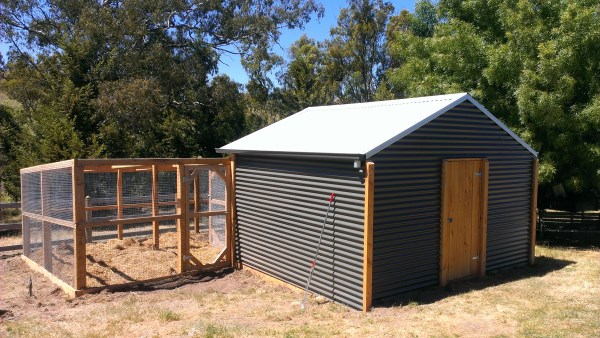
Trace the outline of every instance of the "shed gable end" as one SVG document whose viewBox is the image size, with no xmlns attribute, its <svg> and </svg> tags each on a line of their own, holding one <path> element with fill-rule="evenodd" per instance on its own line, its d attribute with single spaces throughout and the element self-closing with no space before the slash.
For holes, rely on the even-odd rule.
<svg viewBox="0 0 600 338">
<path fill-rule="evenodd" d="M 371 158 L 375 163 L 375 203 L 373 257 L 373 298 L 377 299 L 436 284 L 439 276 L 439 263 L 441 188 L 442 160 L 452 158 L 487 158 L 489 163 L 487 270 L 494 270 L 504 267 L 527 263 L 528 251 L 532 160 L 535 156 L 517 140 L 470 101 L 466 101 L 440 115 L 417 130 L 384 149 Z"/>
</svg>

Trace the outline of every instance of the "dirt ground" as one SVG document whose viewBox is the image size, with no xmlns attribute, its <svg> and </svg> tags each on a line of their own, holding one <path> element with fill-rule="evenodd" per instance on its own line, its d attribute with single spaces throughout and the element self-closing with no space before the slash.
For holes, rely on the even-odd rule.
<svg viewBox="0 0 600 338">
<path fill-rule="evenodd" d="M 172 275 L 176 273 L 178 252 L 178 236 L 176 232 L 161 233 L 159 249 L 154 249 L 151 237 L 112 239 L 106 241 L 87 243 L 86 252 L 87 261 L 86 265 L 87 287 L 95 287 L 120 284 L 136 281 L 145 280 Z M 74 255 L 73 243 L 68 242 L 62 242 L 52 247 L 53 274 L 73 286 L 74 276 L 74 267 L 73 263 Z M 190 252 L 194 259 L 203 264 L 212 263 L 218 256 L 222 249 L 213 246 L 209 244 L 207 232 L 190 232 Z M 33 252 L 29 257 L 42 266 L 43 253 L 40 249 Z"/>
<path fill-rule="evenodd" d="M 152 238 L 127 238 L 123 240 L 113 239 L 103 242 L 88 244 L 86 248 L 87 258 L 87 286 L 92 287 L 117 284 L 172 275 L 176 273 L 177 265 L 177 233 L 170 232 L 160 235 L 160 249 L 154 250 Z M 212 263 L 220 253 L 221 249 L 209 245 L 207 233 L 192 233 L 190 235 L 190 251 L 192 256 L 203 264 Z"/>
<path fill-rule="evenodd" d="M 361 337 L 516 337 L 600 337 L 600 250 L 592 248 L 557 248 L 538 246 L 536 266 L 516 268 L 482 278 L 453 283 L 447 288 L 431 288 L 379 304 L 367 314 L 312 296 L 305 311 L 299 308 L 302 293 L 267 282 L 246 271 L 226 271 L 171 281 L 165 284 L 122 292 L 104 292 L 71 300 L 66 298 L 62 291 L 42 276 L 29 270 L 18 255 L 5 255 L 0 257 L 0 337 L 255 337 L 272 336 L 295 337 L 320 337 L 324 336 Z M 31 275 L 33 282 L 33 297 L 28 297 L 27 284 Z"/>
</svg>

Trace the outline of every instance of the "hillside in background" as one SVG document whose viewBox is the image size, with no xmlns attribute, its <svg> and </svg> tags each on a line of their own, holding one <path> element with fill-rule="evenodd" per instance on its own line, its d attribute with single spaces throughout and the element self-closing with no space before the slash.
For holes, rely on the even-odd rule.
<svg viewBox="0 0 600 338">
<path fill-rule="evenodd" d="M 9 107 L 14 109 L 18 109 L 21 108 L 21 104 L 18 102 L 14 100 L 9 98 L 8 95 L 1 90 L 0 91 L 0 105 L 8 106 Z"/>
</svg>

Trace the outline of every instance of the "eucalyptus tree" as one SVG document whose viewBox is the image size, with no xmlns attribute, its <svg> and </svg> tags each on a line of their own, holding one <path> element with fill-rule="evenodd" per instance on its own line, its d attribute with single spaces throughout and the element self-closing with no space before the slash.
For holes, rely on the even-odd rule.
<svg viewBox="0 0 600 338">
<path fill-rule="evenodd" d="M 388 58 L 385 50 L 386 36 L 386 28 L 388 21 L 394 10 L 392 3 L 379 0 L 348 0 L 348 8 L 343 8 L 338 17 L 337 26 L 331 29 L 331 39 L 326 42 L 326 51 L 324 72 L 330 87 L 334 89 L 336 99 L 340 102 L 364 102 L 373 100 L 380 82 L 384 75 L 388 65 Z"/>
<path fill-rule="evenodd" d="M 322 8 L 313 0 L 202 1 L 198 0 L 76 0 L 62 1 L 5 0 L 0 3 L 0 39 L 10 45 L 6 76 L 1 89 L 23 104 L 23 113 L 32 121 L 42 121 L 49 113 L 72 126 L 77 137 L 84 145 L 79 155 L 102 154 L 106 156 L 176 156 L 211 155 L 215 151 L 203 143 L 218 144 L 224 141 L 211 123 L 201 122 L 216 109 L 212 95 L 222 96 L 221 89 L 236 98 L 240 89 L 236 84 L 223 85 L 224 79 L 213 79 L 218 73 L 218 64 L 223 53 L 239 53 L 249 71 L 262 72 L 255 66 L 276 58 L 271 51 L 271 46 L 278 41 L 281 29 L 301 27 L 316 13 L 322 13 Z M 235 124 L 238 135 L 244 129 Z"/>
</svg>

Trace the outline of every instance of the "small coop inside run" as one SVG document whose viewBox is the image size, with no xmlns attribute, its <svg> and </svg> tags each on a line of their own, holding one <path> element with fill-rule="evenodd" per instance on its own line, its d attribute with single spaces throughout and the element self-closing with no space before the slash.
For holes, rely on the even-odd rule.
<svg viewBox="0 0 600 338">
<path fill-rule="evenodd" d="M 161 279 L 188 272 L 215 270 L 232 264 L 231 188 L 231 161 L 226 159 L 76 159 L 21 169 L 24 259 L 33 268 L 43 273 L 73 296 L 113 286 Z"/>
</svg>

